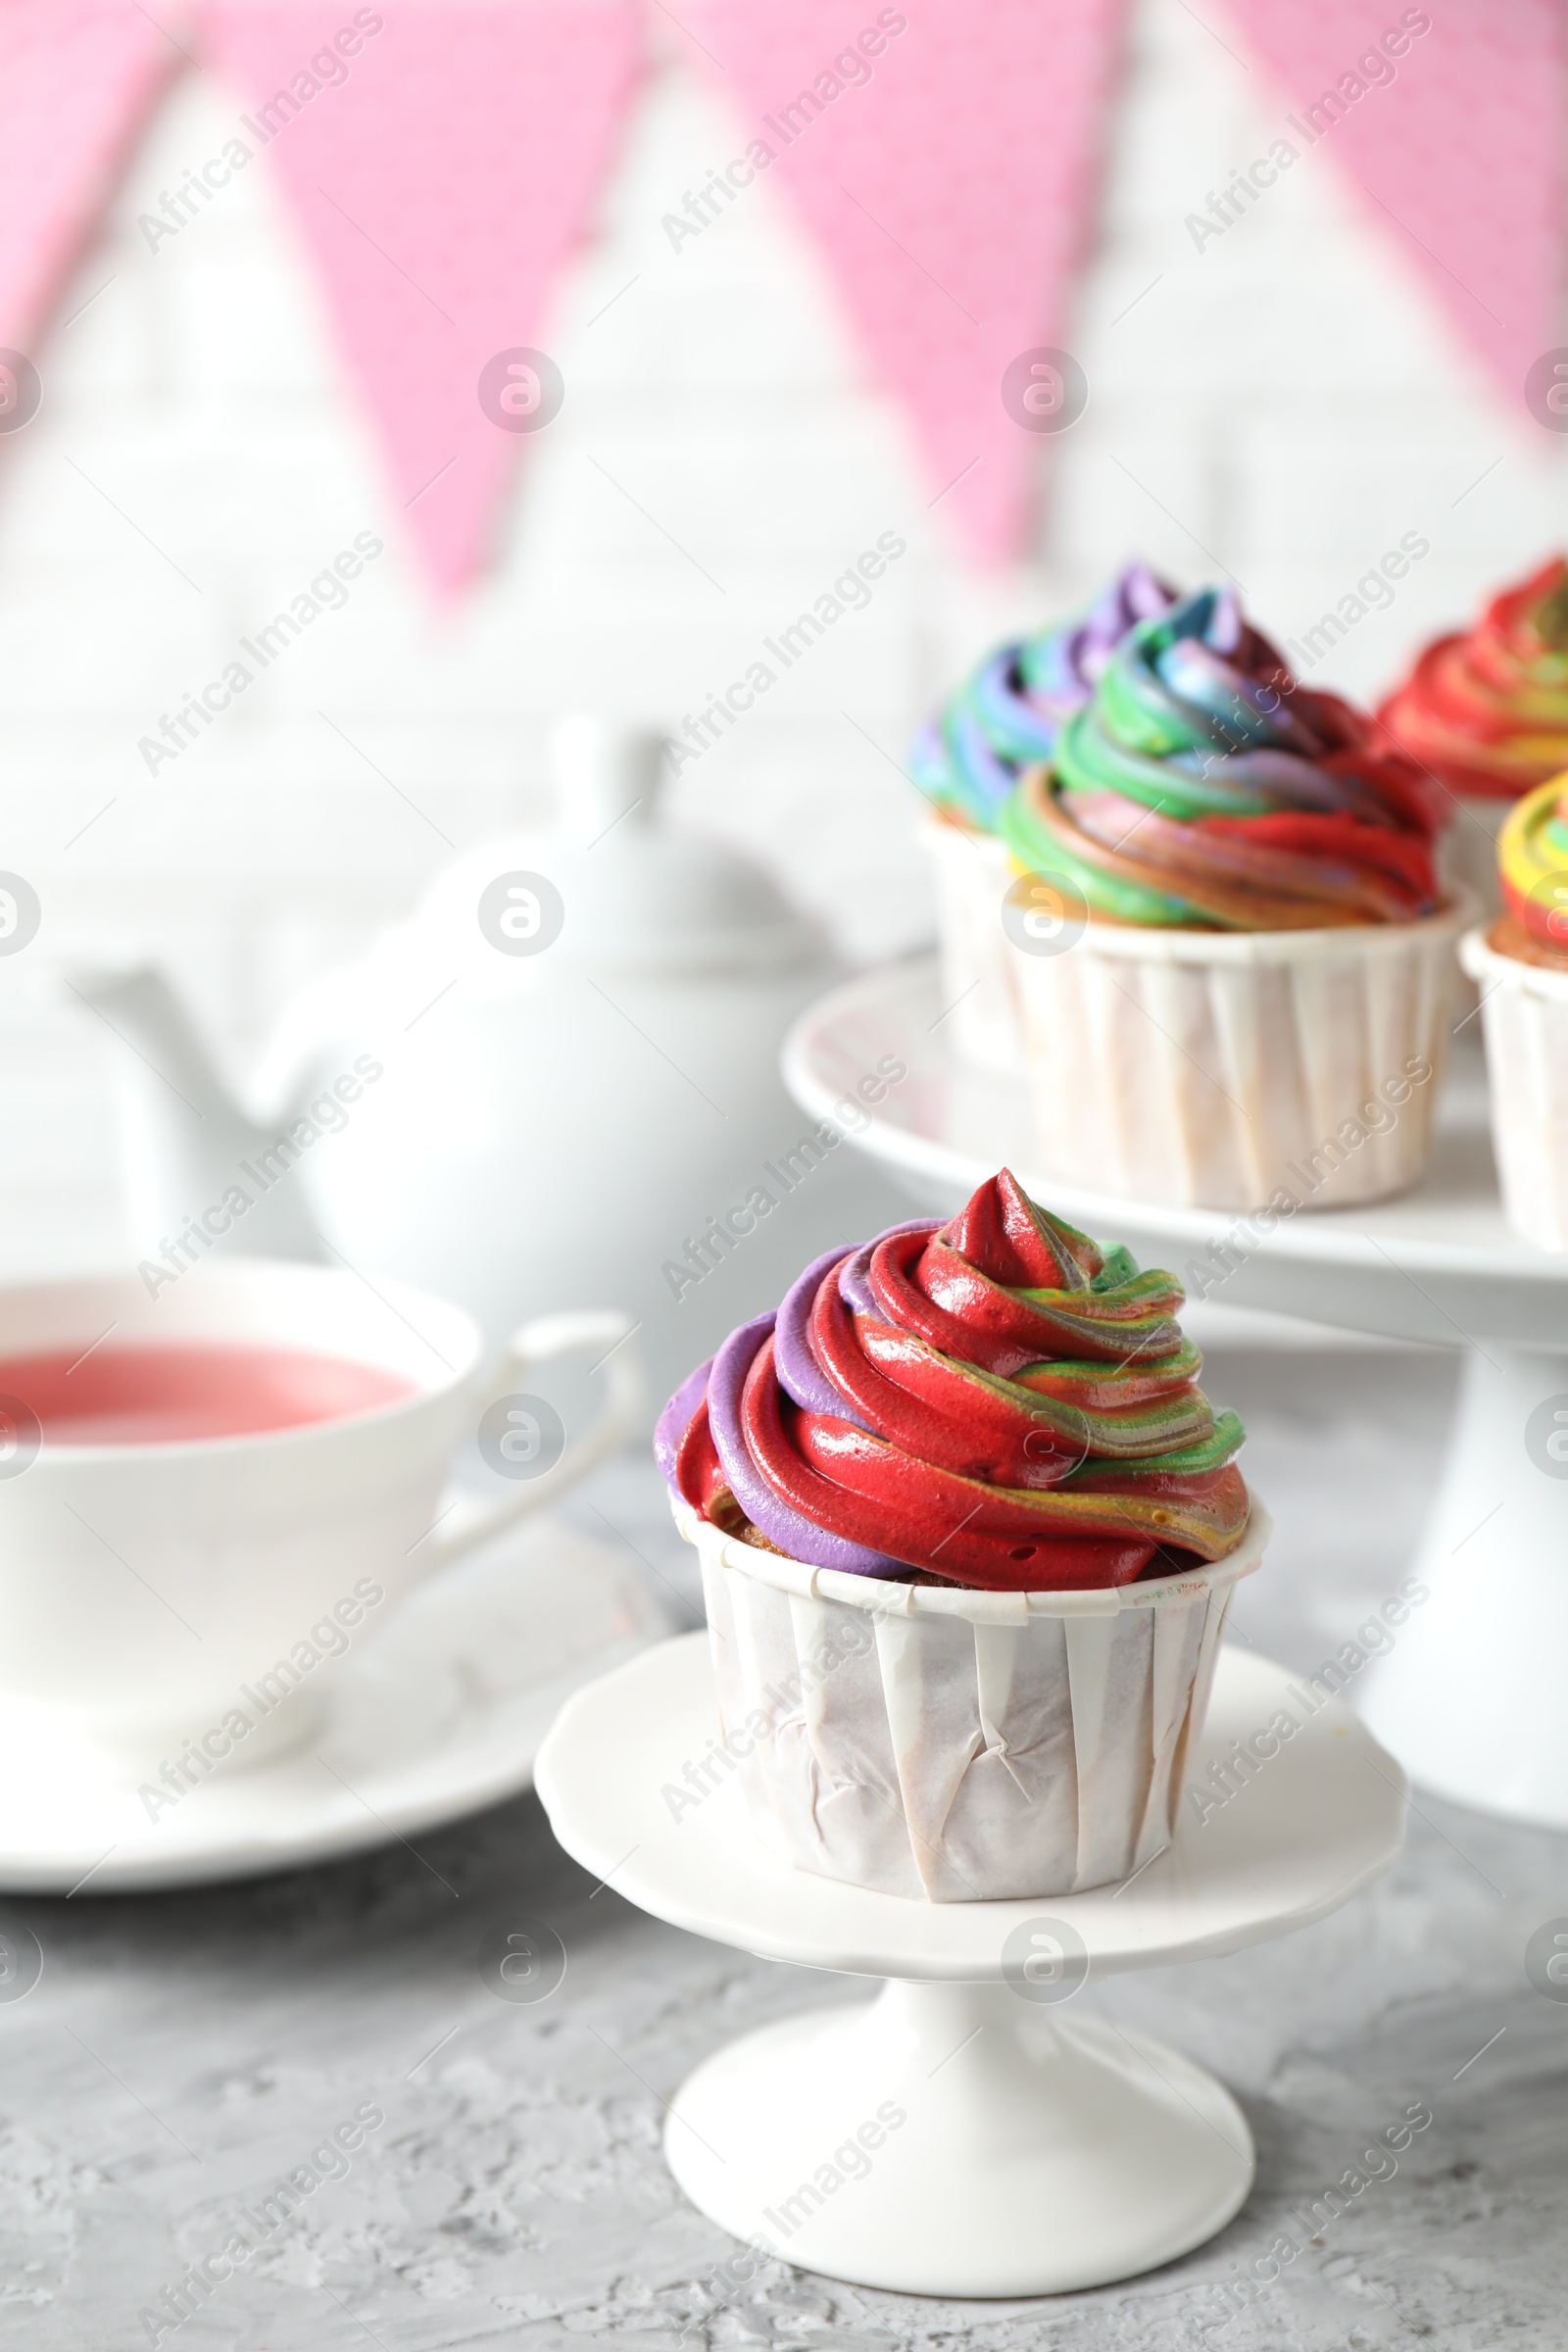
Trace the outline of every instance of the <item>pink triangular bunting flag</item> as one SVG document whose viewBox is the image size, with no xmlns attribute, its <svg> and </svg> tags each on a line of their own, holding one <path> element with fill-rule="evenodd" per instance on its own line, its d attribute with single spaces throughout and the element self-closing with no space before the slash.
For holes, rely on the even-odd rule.
<svg viewBox="0 0 1568 2352">
<path fill-rule="evenodd" d="M 518 6 L 400 4 L 352 9 L 342 0 L 224 1 L 208 16 L 209 47 L 246 92 L 250 127 L 295 207 L 320 272 L 347 360 L 385 445 L 396 495 L 436 584 L 449 594 L 467 583 L 485 557 L 494 512 L 521 442 L 514 424 L 551 407 L 550 386 L 523 363 L 496 368 L 497 355 L 538 349 L 558 277 L 585 232 L 638 68 L 642 23 L 630 5 L 525 0 Z"/>
<path fill-rule="evenodd" d="M 1019 554 L 1026 542 L 1040 433 L 1004 401 L 1004 375 L 1020 355 L 1063 342 L 1071 284 L 1092 204 L 1102 117 L 1113 74 L 1123 0 L 910 0 L 909 7 L 877 7 L 868 0 L 714 0 L 690 18 L 739 114 L 743 134 L 771 150 L 765 176 L 789 187 L 878 377 L 909 416 L 931 483 L 979 556 L 992 561 Z M 1046 410 L 1052 395 L 1035 387 L 1032 397 Z"/>
<path fill-rule="evenodd" d="M 0 7 L 0 345 L 24 350 L 38 340 L 55 295 L 119 177 L 126 152 L 172 69 L 181 63 L 178 49 L 131 0 L 6 0 Z"/>
<path fill-rule="evenodd" d="M 1562 339 L 1561 302 L 1568 204 L 1563 156 L 1568 118 L 1563 0 L 1435 0 L 1432 8 L 1393 6 L 1392 0 L 1231 0 L 1248 39 L 1284 88 L 1287 109 L 1278 130 L 1299 150 L 1330 154 L 1367 198 L 1369 214 L 1394 233 L 1465 340 L 1516 401 L 1532 362 Z"/>
</svg>

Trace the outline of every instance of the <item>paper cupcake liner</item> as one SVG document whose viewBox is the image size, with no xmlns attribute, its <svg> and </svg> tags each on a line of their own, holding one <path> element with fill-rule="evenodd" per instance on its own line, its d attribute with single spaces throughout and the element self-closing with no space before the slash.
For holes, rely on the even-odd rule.
<svg viewBox="0 0 1568 2352">
<path fill-rule="evenodd" d="M 1334 1207 L 1380 1199 L 1415 1184 L 1425 1168 L 1457 972 L 1453 944 L 1475 909 L 1461 895 L 1443 913 L 1409 924 L 1289 932 L 1216 933 L 1095 924 L 1060 954 L 1034 956 L 1008 943 L 1021 1003 L 1041 1175 L 1078 1186 L 1162 1203 L 1232 1209 L 1257 1209 L 1284 1189 L 1302 1206 Z M 1431 1076 L 1412 1083 L 1411 1068 L 1426 1064 Z"/>
<path fill-rule="evenodd" d="M 921 821 L 920 838 L 932 862 L 936 890 L 944 1005 L 953 1007 L 944 1023 L 955 1054 L 972 1066 L 1016 1080 L 1023 1065 L 1023 1050 L 1015 981 L 1001 914 L 1003 899 L 1015 874 L 999 839 L 934 817 Z"/>
<path fill-rule="evenodd" d="M 677 1525 L 700 1551 L 717 1690 L 721 1754 L 740 1778 L 754 1830 L 780 1858 L 821 1877 L 919 1900 L 957 1901 L 1059 1895 L 1128 1878 L 1171 1839 L 1191 1755 L 1206 1712 L 1223 1620 L 1235 1582 L 1259 1566 L 1271 1525 L 1256 1502 L 1243 1544 L 1222 1561 L 1152 1582 L 1092 1592 L 1029 1594 L 906 1585 L 818 1570 L 733 1540 L 677 1502 Z"/>
<path fill-rule="evenodd" d="M 1490 1090 L 1493 1140 L 1504 1208 L 1512 1226 L 1527 1239 L 1553 1252 L 1568 1250 L 1568 973 L 1532 965 L 1492 949 L 1483 926 L 1468 932 L 1460 944 L 1461 964 L 1480 987 Z"/>
</svg>

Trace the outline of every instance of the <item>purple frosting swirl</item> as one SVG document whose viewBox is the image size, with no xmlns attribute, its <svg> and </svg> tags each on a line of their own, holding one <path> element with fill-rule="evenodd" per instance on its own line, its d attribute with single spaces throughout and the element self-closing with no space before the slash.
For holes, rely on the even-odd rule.
<svg viewBox="0 0 1568 2352">
<path fill-rule="evenodd" d="M 751 1522 L 782 1552 L 808 1565 L 854 1574 L 887 1576 L 906 1573 L 893 1558 L 816 1527 L 776 1496 L 753 1465 L 741 1432 L 739 1410 L 745 1380 L 760 1348 L 775 1327 L 778 1310 L 771 1310 L 735 1330 L 718 1350 L 708 1373 L 707 1397 L 710 1432 L 732 1494 Z M 842 1415 L 843 1404 L 835 1397 L 835 1407 Z M 836 1254 L 830 1252 L 825 1263 L 832 1265 Z"/>
</svg>

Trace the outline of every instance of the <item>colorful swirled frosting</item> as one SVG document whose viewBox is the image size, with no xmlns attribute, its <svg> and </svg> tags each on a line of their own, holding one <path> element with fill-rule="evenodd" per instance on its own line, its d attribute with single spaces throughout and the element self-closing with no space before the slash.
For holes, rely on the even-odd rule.
<svg viewBox="0 0 1568 2352">
<path fill-rule="evenodd" d="M 1523 797 L 1511 809 L 1499 833 L 1497 848 L 1498 872 L 1505 911 L 1490 932 L 1493 946 L 1523 960 L 1568 969 L 1568 775 L 1559 775 Z"/>
<path fill-rule="evenodd" d="M 1395 739 L 1448 790 L 1493 798 L 1509 798 L 1552 778 L 1568 765 L 1568 564 L 1558 557 L 1523 582 L 1495 596 L 1473 630 L 1441 637 L 1420 654 L 1409 676 L 1382 707 L 1379 716 Z"/>
<path fill-rule="evenodd" d="M 1134 628 L 1111 655 L 1089 706 L 1065 724 L 1049 769 L 1031 769 L 1002 812 L 998 827 L 1015 866 L 1064 876 L 1082 896 L 1092 918 L 1143 925 L 1269 930 L 1399 922 L 1429 914 L 1439 903 L 1432 858 L 1436 794 L 1412 762 L 1378 739 L 1371 722 L 1335 696 L 1300 688 L 1272 645 L 1244 619 L 1230 591 L 1208 589 Z"/>
<path fill-rule="evenodd" d="M 911 779 L 943 809 L 973 829 L 994 831 L 998 810 L 1026 765 L 1049 758 L 1064 721 L 1085 705 L 1113 648 L 1135 623 L 1168 609 L 1174 594 L 1141 564 L 1126 566 L 1086 612 L 1072 620 L 998 649 L 967 678 L 916 739 L 907 757 Z"/>
<path fill-rule="evenodd" d="M 1215 1414 L 1196 1383 L 1201 1359 L 1175 1320 L 1184 1293 L 1168 1273 L 1139 1270 L 1125 1248 L 1104 1250 L 1032 1202 L 1004 1169 L 946 1226 L 929 1219 L 892 1228 L 862 1247 L 835 1250 L 808 1265 L 777 1309 L 741 1326 L 669 1400 L 656 1432 L 656 1455 L 673 1494 L 725 1531 L 812 1566 L 904 1581 L 915 1575 L 979 1589 L 1049 1591 L 1109 1586 L 1221 1557 L 1239 1543 L 1249 1518 L 1249 1494 L 1233 1459 L 1245 1435 L 1234 1413 Z"/>
</svg>

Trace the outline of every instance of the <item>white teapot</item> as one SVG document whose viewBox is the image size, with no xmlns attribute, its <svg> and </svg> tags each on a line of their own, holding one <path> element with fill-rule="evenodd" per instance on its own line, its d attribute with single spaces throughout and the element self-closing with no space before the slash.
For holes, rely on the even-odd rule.
<svg viewBox="0 0 1568 2352">
<path fill-rule="evenodd" d="M 790 1102 L 777 1075 L 780 1044 L 793 1016 L 837 976 L 818 935 L 790 910 L 766 876 L 729 850 L 659 821 L 662 744 L 569 719 L 557 732 L 561 827 L 519 829 L 463 855 L 440 875 L 416 912 L 385 933 L 360 962 L 309 986 L 286 1011 L 242 1105 L 229 1095 L 188 1015 L 156 971 L 75 974 L 74 983 L 120 1034 L 132 1230 L 145 1283 L 155 1293 L 209 1250 L 320 1258 L 406 1280 L 466 1306 L 496 1343 L 526 1318 L 566 1307 L 624 1307 L 638 1319 L 656 1404 L 744 1317 L 775 1302 L 804 1262 L 838 1239 L 857 1239 L 906 1212 L 884 1179 L 841 1142 L 871 1101 L 902 1081 L 903 1069 L 848 1073 L 843 1118 L 816 1128 Z"/>
</svg>

